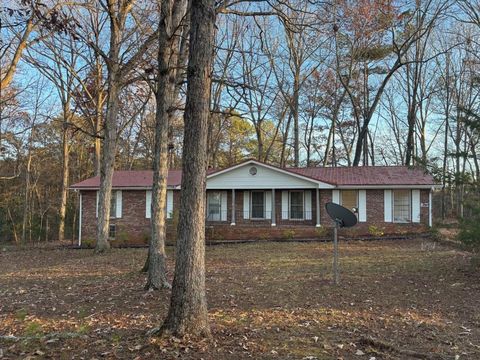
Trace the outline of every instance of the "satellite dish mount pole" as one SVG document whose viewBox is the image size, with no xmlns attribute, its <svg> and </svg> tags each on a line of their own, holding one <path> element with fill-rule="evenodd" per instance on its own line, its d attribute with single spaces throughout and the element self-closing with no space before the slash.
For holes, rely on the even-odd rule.
<svg viewBox="0 0 480 360">
<path fill-rule="evenodd" d="M 338 256 L 339 258 L 338 249 L 338 227 L 351 227 L 357 224 L 357 220 L 356 215 L 348 209 L 338 204 L 331 202 L 325 204 L 326 211 L 335 224 L 334 229 L 334 260 L 333 264 L 334 276 L 334 284 L 337 285 L 339 284 L 339 275 Z"/>
<path fill-rule="evenodd" d="M 338 259 L 339 255 L 338 248 L 338 227 L 341 226 L 341 220 L 339 219 L 335 219 L 334 236 L 334 259 L 333 263 L 334 273 L 334 284 L 337 285 L 339 284 L 339 272 Z"/>
</svg>

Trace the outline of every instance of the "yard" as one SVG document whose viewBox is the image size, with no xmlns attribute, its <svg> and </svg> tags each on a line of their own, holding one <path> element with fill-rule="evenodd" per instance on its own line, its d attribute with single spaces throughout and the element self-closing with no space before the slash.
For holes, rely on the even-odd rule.
<svg viewBox="0 0 480 360">
<path fill-rule="evenodd" d="M 207 248 L 207 282 L 212 338 L 208 340 L 153 338 L 146 337 L 147 331 L 160 324 L 166 314 L 169 298 L 168 292 L 143 292 L 145 276 L 139 272 L 146 256 L 146 249 L 117 249 L 104 256 L 94 256 L 90 250 L 26 250 L 4 249 L 0 254 L 0 358 L 117 358 L 140 359 L 158 358 L 207 359 L 277 358 L 284 359 L 480 359 L 480 275 L 471 268 L 469 254 L 424 240 L 341 242 L 341 285 L 335 288 L 331 282 L 332 243 L 262 243 L 212 246 Z"/>
</svg>

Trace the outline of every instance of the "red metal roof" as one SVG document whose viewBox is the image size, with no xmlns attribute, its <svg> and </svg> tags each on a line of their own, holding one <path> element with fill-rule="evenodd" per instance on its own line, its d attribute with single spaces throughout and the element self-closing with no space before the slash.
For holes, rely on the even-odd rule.
<svg viewBox="0 0 480 360">
<path fill-rule="evenodd" d="M 436 185 L 431 175 L 427 174 L 422 169 L 414 169 L 402 166 L 362 166 L 360 167 L 322 167 L 300 168 L 284 168 L 282 170 L 294 173 L 312 179 L 338 186 L 375 186 L 384 187 L 393 186 Z M 113 188 L 151 188 L 153 181 L 153 173 L 150 169 L 143 171 L 115 171 L 113 177 Z M 100 182 L 99 176 L 84 180 L 71 186 L 72 189 L 98 189 Z M 180 186 L 182 174 L 180 170 L 170 170 L 168 176 L 167 185 L 170 187 Z M 219 170 L 208 170 L 209 175 Z"/>
<path fill-rule="evenodd" d="M 141 171 L 114 171 L 112 188 L 151 188 L 153 183 L 153 171 L 149 170 L 145 170 Z M 100 177 L 96 176 L 77 183 L 71 186 L 72 189 L 95 189 L 99 188 L 100 182 Z M 179 186 L 181 183 L 181 170 L 170 170 L 168 175 L 167 186 Z"/>
<path fill-rule="evenodd" d="M 417 168 L 410 168 L 403 166 L 361 166 L 359 167 L 323 167 L 301 168 L 287 168 L 287 170 L 322 181 L 340 186 L 356 185 L 361 186 L 375 186 L 422 185 L 434 185 L 435 183 L 432 176 Z"/>
</svg>

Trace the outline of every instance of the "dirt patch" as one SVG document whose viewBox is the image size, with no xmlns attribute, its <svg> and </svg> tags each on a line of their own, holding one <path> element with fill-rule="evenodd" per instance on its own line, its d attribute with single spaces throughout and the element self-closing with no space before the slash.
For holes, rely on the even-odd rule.
<svg viewBox="0 0 480 360">
<path fill-rule="evenodd" d="M 146 249 L 116 249 L 103 256 L 94 256 L 91 250 L 62 250 L 40 249 L 20 251 L 3 251 L 0 255 L 0 358 L 48 358 L 203 359 L 279 358 L 284 359 L 407 359 L 411 358 L 440 359 L 480 359 L 480 315 L 477 308 L 480 298 L 480 276 L 470 268 L 468 253 L 419 240 L 351 242 L 341 244 L 341 285 L 335 288 L 331 280 L 331 243 L 266 243 L 222 245 L 207 248 L 207 283 L 209 311 L 213 336 L 211 340 L 166 339 L 148 338 L 145 332 L 161 324 L 168 308 L 169 292 L 144 292 L 145 275 L 138 273 L 146 256 Z M 171 257 L 168 268 L 173 269 Z"/>
</svg>

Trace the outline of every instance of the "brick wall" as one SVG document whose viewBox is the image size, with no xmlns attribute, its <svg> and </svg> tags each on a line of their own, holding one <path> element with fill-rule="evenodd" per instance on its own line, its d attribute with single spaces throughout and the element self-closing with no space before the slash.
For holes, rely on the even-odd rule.
<svg viewBox="0 0 480 360">
<path fill-rule="evenodd" d="M 146 201 L 145 190 L 122 190 L 122 217 L 118 218 L 110 217 L 110 224 L 116 224 L 116 238 L 111 240 L 111 245 L 130 244 L 147 244 L 151 236 L 151 220 L 145 217 Z M 94 243 L 96 238 L 96 191 L 82 191 L 82 203 L 83 207 L 82 214 L 82 243 Z M 175 219 L 167 220 L 167 237 L 174 240 L 175 232 Z M 174 191 L 174 212 L 178 211 L 179 197 L 179 191 Z"/>
<path fill-rule="evenodd" d="M 236 207 L 235 226 L 231 226 L 232 192 L 227 190 L 227 222 L 206 222 L 206 236 L 208 240 L 292 239 L 325 237 L 334 224 L 325 211 L 325 204 L 331 201 L 332 194 L 331 190 L 320 190 L 320 228 L 315 227 L 316 221 L 316 193 L 312 190 L 312 220 L 282 220 L 282 190 L 276 190 L 275 197 L 276 226 L 272 228 L 270 219 L 261 220 L 243 219 L 243 190 L 236 190 Z M 366 191 L 367 197 L 367 222 L 361 223 L 350 229 L 342 229 L 342 233 L 347 236 L 368 236 L 382 233 L 386 235 L 391 234 L 401 234 L 423 232 L 428 228 L 428 207 L 421 207 L 421 224 L 406 223 L 408 224 L 384 223 L 384 190 L 370 189 Z M 150 237 L 150 219 L 145 218 L 145 190 L 138 191 L 124 190 L 122 194 L 122 218 L 117 219 L 111 218 L 111 224 L 116 224 L 116 239 L 112 241 L 112 245 L 125 243 L 134 244 L 147 244 Z M 84 243 L 93 243 L 96 236 L 96 191 L 82 191 L 82 239 Z M 174 242 L 175 238 L 180 196 L 180 191 L 174 191 L 174 218 L 167 221 L 167 233 L 168 243 Z M 421 203 L 428 203 L 429 195 L 429 190 L 421 190 Z"/>
</svg>

